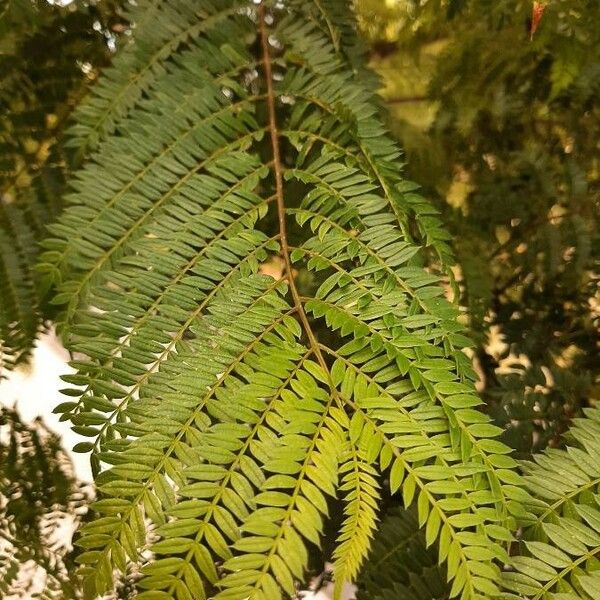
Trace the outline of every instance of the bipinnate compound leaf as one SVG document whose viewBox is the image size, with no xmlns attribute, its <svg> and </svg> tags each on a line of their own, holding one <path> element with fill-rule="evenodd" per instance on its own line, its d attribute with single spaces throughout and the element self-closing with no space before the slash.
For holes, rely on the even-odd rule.
<svg viewBox="0 0 600 600">
<path fill-rule="evenodd" d="M 40 268 L 58 288 L 61 331 L 77 357 L 60 411 L 89 442 L 78 449 L 91 452 L 99 498 L 93 507 L 96 517 L 83 527 L 77 540 L 87 597 L 94 598 L 112 588 L 115 573 L 140 565 L 139 600 L 177 599 L 270 600 L 293 596 L 305 577 L 310 549 L 320 543 L 334 497 L 344 505 L 333 565 L 338 596 L 344 582 L 354 579 L 369 552 L 383 494 L 393 493 L 399 502 L 416 507 L 418 524 L 449 575 L 451 597 L 479 600 L 495 594 L 516 517 L 522 514 L 515 464 L 479 405 L 458 312 L 441 287 L 451 259 L 445 234 L 433 209 L 400 175 L 400 153 L 381 124 L 372 81 L 361 59 L 346 3 L 333 0 L 274 2 L 165 0 L 131 8 L 134 36 L 78 112 L 71 143 L 90 156 L 72 178 L 67 211 L 52 227 Z"/>
</svg>

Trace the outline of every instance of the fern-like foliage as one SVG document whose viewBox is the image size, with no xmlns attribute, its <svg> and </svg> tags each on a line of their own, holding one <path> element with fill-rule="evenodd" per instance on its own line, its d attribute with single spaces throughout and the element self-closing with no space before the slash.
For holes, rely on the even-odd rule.
<svg viewBox="0 0 600 600">
<path fill-rule="evenodd" d="M 576 419 L 567 437 L 567 448 L 563 450 L 548 450 L 525 465 L 525 480 L 530 496 L 523 489 L 523 501 L 531 516 L 523 522 L 523 539 L 519 544 L 519 555 L 513 558 L 513 571 L 503 575 L 504 587 L 511 592 L 506 598 L 519 598 L 523 596 L 537 600 L 593 600 L 600 597 L 600 579 L 598 569 L 600 554 L 600 410 L 588 409 L 584 418 Z"/>
<path fill-rule="evenodd" d="M 416 503 L 418 516 L 453 581 L 449 596 L 475 600 L 494 595 L 515 515 L 522 515 L 509 448 L 494 439 L 500 432 L 480 411 L 456 306 L 444 298 L 440 275 L 450 260 L 446 238 L 434 211 L 399 174 L 399 152 L 382 127 L 344 2 L 325 0 L 253 3 L 245 0 L 140 2 L 131 12 L 135 35 L 80 110 L 71 140 L 91 157 L 72 178 L 67 210 L 51 230 L 40 268 L 60 287 L 54 302 L 62 305 L 61 324 L 70 349 L 84 356 L 72 363 L 77 373 L 64 377 L 72 400 L 57 408 L 88 441 L 76 448 L 91 453 L 100 498 L 92 505 L 98 517 L 82 528 L 78 541 L 86 594 L 91 599 L 111 588 L 114 573 L 151 558 L 138 585 L 140 600 L 216 598 L 270 600 L 293 595 L 304 577 L 310 548 L 319 544 L 332 497 L 345 505 L 333 567 L 337 588 L 358 574 L 376 527 L 381 486 L 401 495 L 406 507 Z"/>
<path fill-rule="evenodd" d="M 597 281 L 593 281 L 600 259 L 600 190 L 595 161 L 600 119 L 600 56 L 595 50 L 600 44 L 600 4 L 595 0 L 541 0 L 536 3 L 546 11 L 532 40 L 530 33 L 533 0 L 391 2 L 360 0 L 357 4 L 359 20 L 372 46 L 373 66 L 381 73 L 393 118 L 392 125 L 408 156 L 407 174 L 421 183 L 443 212 L 461 270 L 462 303 L 468 307 L 471 333 L 477 344 L 476 354 L 482 375 L 481 394 L 486 404 L 492 404 L 496 424 L 509 426 L 505 441 L 525 459 L 559 437 L 572 417 L 598 400 L 598 370 Z M 501 367 L 514 356 L 526 356 L 531 369 L 521 377 L 504 378 Z M 504 348 L 487 343 L 490 328 L 503 336 Z M 539 370 L 551 372 L 556 384 L 549 386 Z M 544 385 L 543 397 L 527 388 Z"/>
<path fill-rule="evenodd" d="M 102 33 L 107 15 L 100 9 L 77 3 L 64 8 L 42 1 L 8 0 L 0 12 L 0 373 L 26 360 L 44 320 L 52 314 L 33 269 L 38 257 L 38 242 L 46 235 L 45 224 L 59 215 L 67 160 L 60 142 L 61 133 L 73 108 L 85 92 L 97 67 L 106 63 L 108 52 Z"/>
<path fill-rule="evenodd" d="M 447 582 L 445 570 L 437 564 L 437 556 L 432 545 L 435 541 L 435 532 L 421 530 L 415 510 L 403 510 L 397 507 L 390 510 L 383 521 L 373 541 L 370 560 L 366 564 L 357 582 L 358 589 L 357 600 L 445 600 L 449 598 L 450 587 Z"/>
<path fill-rule="evenodd" d="M 590 378 L 572 372 L 570 368 L 554 366 L 550 369 L 543 370 L 538 367 L 515 364 L 511 373 L 503 374 L 497 377 L 498 386 L 489 393 L 488 412 L 496 424 L 505 429 L 501 440 L 515 450 L 515 457 L 530 459 L 532 453 L 539 452 L 547 447 L 561 445 L 561 434 L 568 430 L 572 419 L 580 414 L 578 408 L 586 403 L 586 393 L 590 386 Z"/>
<path fill-rule="evenodd" d="M 75 575 L 73 558 L 70 552 L 68 531 L 73 529 L 90 497 L 73 476 L 72 464 L 62 448 L 58 437 L 47 430 L 40 420 L 30 424 L 23 423 L 15 411 L 2 408 L 0 412 L 0 463 L 3 467 L 0 471 L 0 595 L 4 597 L 69 599 L 79 597 L 79 586 Z"/>
</svg>

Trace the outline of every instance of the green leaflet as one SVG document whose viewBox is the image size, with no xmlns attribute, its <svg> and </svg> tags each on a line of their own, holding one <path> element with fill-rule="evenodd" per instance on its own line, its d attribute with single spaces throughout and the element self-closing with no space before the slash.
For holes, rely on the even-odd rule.
<svg viewBox="0 0 600 600">
<path fill-rule="evenodd" d="M 182 47 L 190 43 L 203 43 L 202 35 L 205 31 L 225 25 L 229 33 L 233 35 L 241 33 L 232 28 L 236 10 L 240 3 L 230 0 L 215 2 L 202 1 L 197 3 L 176 0 L 165 3 L 158 0 L 149 0 L 143 3 L 127 6 L 126 20 L 136 25 L 136 42 L 131 41 L 129 49 L 121 54 L 115 66 L 106 70 L 95 91 L 75 112 L 77 122 L 71 129 L 70 145 L 76 148 L 81 158 L 97 148 L 98 144 L 112 134 L 127 115 L 153 88 L 164 73 L 166 66 Z M 225 71 L 227 52 L 206 57 L 206 64 Z"/>
<path fill-rule="evenodd" d="M 87 598 L 112 588 L 115 569 L 123 573 L 131 562 L 140 565 L 139 598 L 277 599 L 292 595 L 307 573 L 309 546 L 320 542 L 333 497 L 341 500 L 345 509 L 333 565 L 337 588 L 356 576 L 368 553 L 384 485 L 408 506 L 415 503 L 426 542 L 448 570 L 451 597 L 478 600 L 497 592 L 498 563 L 505 562 L 515 516 L 523 513 L 513 491 L 517 479 L 505 445 L 493 439 L 499 433 L 480 412 L 457 310 L 441 293 L 440 277 L 450 260 L 446 238 L 424 200 L 412 193 L 399 174 L 399 150 L 384 132 L 342 3 L 336 0 L 260 5 L 240 0 L 213 4 L 174 0 L 140 7 L 136 43 L 127 46 L 79 114 L 72 143 L 95 150 L 72 179 L 67 211 L 52 227 L 40 268 L 57 285 L 61 327 L 71 349 L 84 355 L 72 363 L 76 373 L 65 378 L 72 400 L 58 409 L 89 442 L 78 449 L 91 452 L 100 499 L 95 505 L 96 518 L 83 527 L 78 542 Z M 160 17 L 158 36 L 150 38 L 153 22 L 142 9 Z"/>
<path fill-rule="evenodd" d="M 519 547 L 521 554 L 514 563 L 517 572 L 505 577 L 504 587 L 512 592 L 525 593 L 531 598 L 565 600 L 569 598 L 596 599 L 599 595 L 598 578 L 596 574 L 600 549 L 600 472 L 598 468 L 600 453 L 598 438 L 600 431 L 600 414 L 597 409 L 587 409 L 585 419 L 576 419 L 568 435 L 569 446 L 564 450 L 549 450 L 535 457 L 535 462 L 525 462 L 525 483 L 530 494 L 524 503 L 529 512 L 522 522 L 524 528 L 523 539 Z"/>
</svg>

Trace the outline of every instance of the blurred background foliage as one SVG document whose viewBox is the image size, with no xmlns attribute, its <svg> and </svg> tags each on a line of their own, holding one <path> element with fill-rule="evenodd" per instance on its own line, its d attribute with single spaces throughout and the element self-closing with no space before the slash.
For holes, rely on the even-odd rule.
<svg viewBox="0 0 600 600">
<path fill-rule="evenodd" d="M 119 17 L 119 1 L 103 0 L 99 3 L 76 0 L 64 6 L 41 0 L 0 0 L 0 285 L 3 292 L 0 296 L 0 373 L 27 360 L 34 341 L 47 319 L 53 315 L 52 307 L 45 301 L 42 282 L 37 280 L 34 268 L 38 252 L 38 243 L 46 234 L 45 226 L 56 217 L 62 207 L 62 194 L 71 160 L 66 147 L 60 143 L 71 114 L 116 49 L 117 36 L 126 28 Z"/>
<path fill-rule="evenodd" d="M 60 437 L 48 430 L 40 418 L 30 424 L 24 423 L 15 411 L 0 407 L 0 464 L 2 468 L 0 472 L 0 598 L 75 598 L 80 585 L 74 573 L 76 566 L 72 550 L 71 537 L 75 527 L 85 513 L 93 491 L 77 481 L 71 461 L 62 445 Z"/>
<path fill-rule="evenodd" d="M 523 459 L 547 446 L 557 445 L 573 417 L 599 401 L 600 286 L 600 2 L 596 0 L 548 0 L 536 34 L 531 36 L 532 0 L 356 0 L 356 8 L 370 62 L 380 76 L 389 125 L 406 151 L 406 173 L 436 203 L 452 236 L 462 303 L 476 343 L 473 357 L 481 376 L 480 390 L 493 417 L 505 430 L 505 440 Z M 52 306 L 44 301 L 44 288 L 32 269 L 45 225 L 60 209 L 66 173 L 76 160 L 61 140 L 72 112 L 129 31 L 117 0 L 77 1 L 64 7 L 41 0 L 4 0 L 0 2 L 0 286 L 11 290 L 0 307 L 0 369 L 24 363 L 36 336 L 52 314 Z M 67 548 L 49 556 L 48 536 L 62 516 L 80 511 L 83 493 L 57 440 L 38 422 L 25 426 L 14 412 L 4 411 L 0 425 L 0 539 L 9 550 L 0 556 L 0 580 L 11 586 L 21 571 L 17 564 L 39 565 L 47 574 L 47 597 L 78 597 L 68 574 L 71 557 Z M 449 590 L 413 514 L 394 507 L 391 503 L 374 544 L 373 559 L 359 581 L 359 598 L 446 599 Z M 18 546 L 22 555 L 10 554 Z"/>
<path fill-rule="evenodd" d="M 382 92 L 389 111 L 389 124 L 406 151 L 406 172 L 436 203 L 452 235 L 464 307 L 477 345 L 474 357 L 481 374 L 481 390 L 495 420 L 506 428 L 505 441 L 523 457 L 557 442 L 573 416 L 600 399 L 598 350 L 600 318 L 599 266 L 600 250 L 600 3 L 595 0 L 547 0 L 539 4 L 545 9 L 535 35 L 531 35 L 532 0 L 358 0 L 356 5 L 373 66 L 382 78 Z"/>
<path fill-rule="evenodd" d="M 451 586 L 447 582 L 446 566 L 439 566 L 435 548 L 427 545 L 426 534 L 419 526 L 415 509 L 404 510 L 395 505 L 387 513 L 381 523 L 373 544 L 371 552 L 372 559 L 365 564 L 360 576 L 357 596 L 357 600 L 448 600 Z"/>
</svg>

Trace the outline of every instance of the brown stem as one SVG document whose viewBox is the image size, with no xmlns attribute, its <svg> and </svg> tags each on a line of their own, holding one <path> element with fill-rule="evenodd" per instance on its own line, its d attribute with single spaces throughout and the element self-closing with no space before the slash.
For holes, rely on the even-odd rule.
<svg viewBox="0 0 600 600">
<path fill-rule="evenodd" d="M 289 252 L 286 223 L 286 212 L 284 196 L 283 177 L 275 102 L 275 95 L 273 89 L 273 83 L 271 59 L 269 51 L 268 32 L 266 24 L 266 7 L 264 1 L 259 5 L 259 26 L 263 58 L 263 63 L 267 89 L 266 99 L 268 111 L 270 137 L 273 155 L 273 165 L 276 189 L 276 199 L 280 237 L 281 250 L 284 261 L 286 273 L 295 307 L 312 348 L 322 368 L 328 373 L 327 366 L 304 309 L 301 298 L 295 284 Z"/>
</svg>

